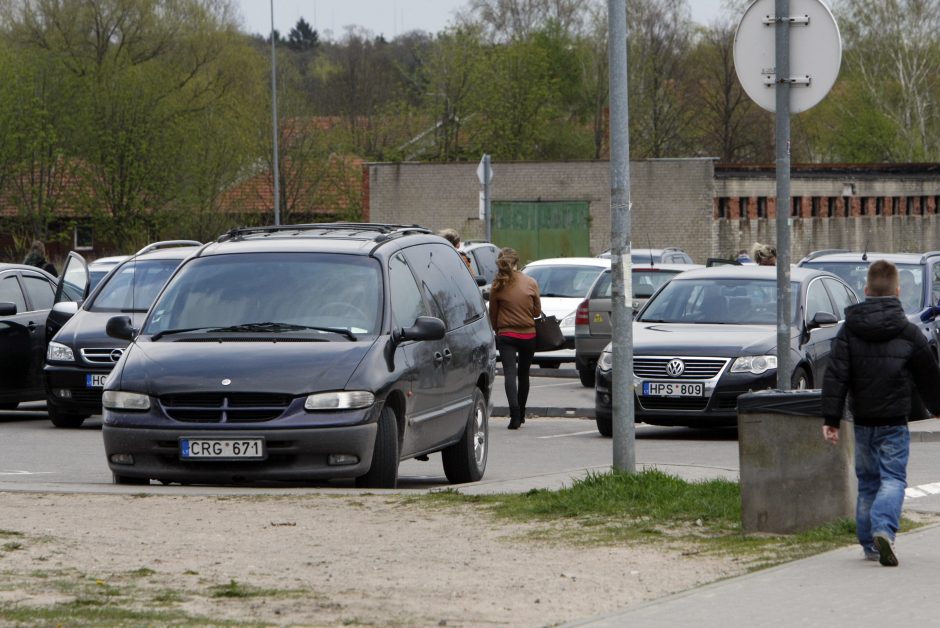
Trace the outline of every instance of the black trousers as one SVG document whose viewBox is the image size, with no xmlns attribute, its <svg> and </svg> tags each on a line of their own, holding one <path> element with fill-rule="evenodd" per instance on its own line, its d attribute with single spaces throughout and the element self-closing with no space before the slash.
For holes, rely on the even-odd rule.
<svg viewBox="0 0 940 628">
<path fill-rule="evenodd" d="M 529 390 L 529 373 L 535 350 L 535 339 L 521 339 L 508 336 L 497 336 L 497 346 L 503 370 L 506 396 L 511 410 L 520 410 L 525 408 Z"/>
</svg>

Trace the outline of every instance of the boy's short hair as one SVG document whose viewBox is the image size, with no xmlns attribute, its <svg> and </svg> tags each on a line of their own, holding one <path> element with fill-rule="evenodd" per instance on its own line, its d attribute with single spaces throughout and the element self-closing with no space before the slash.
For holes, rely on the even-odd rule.
<svg viewBox="0 0 940 628">
<path fill-rule="evenodd" d="M 897 268 L 894 264 L 885 260 L 877 260 L 870 265 L 868 271 L 866 284 L 869 296 L 880 297 L 896 296 L 899 284 L 899 276 Z"/>
</svg>

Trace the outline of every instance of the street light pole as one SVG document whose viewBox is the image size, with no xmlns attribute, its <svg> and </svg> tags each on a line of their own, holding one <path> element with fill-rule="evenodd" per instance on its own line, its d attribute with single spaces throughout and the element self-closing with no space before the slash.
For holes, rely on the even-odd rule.
<svg viewBox="0 0 940 628">
<path fill-rule="evenodd" d="M 274 225 L 280 225 L 279 191 L 278 128 L 277 104 L 276 89 L 276 48 L 274 22 L 273 0 L 270 0 L 271 30 L 270 36 L 271 40 L 271 44 L 272 112 L 273 140 L 273 189 Z"/>
</svg>

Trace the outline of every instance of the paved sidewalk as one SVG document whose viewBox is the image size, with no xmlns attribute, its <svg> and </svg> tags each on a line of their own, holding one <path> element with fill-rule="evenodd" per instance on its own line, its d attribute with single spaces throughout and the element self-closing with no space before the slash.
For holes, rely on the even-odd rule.
<svg viewBox="0 0 940 628">
<path fill-rule="evenodd" d="M 735 628 L 747 626 L 772 626 L 776 628 L 809 628 L 815 626 L 866 628 L 933 626 L 940 624 L 940 599 L 937 576 L 940 566 L 940 526 L 932 526 L 899 536 L 896 544 L 900 563 L 898 568 L 887 568 L 861 558 L 861 549 L 856 547 L 840 549 L 751 574 L 708 585 L 621 612 L 574 623 L 568 626 L 668 628 L 693 625 L 697 628 Z"/>
</svg>

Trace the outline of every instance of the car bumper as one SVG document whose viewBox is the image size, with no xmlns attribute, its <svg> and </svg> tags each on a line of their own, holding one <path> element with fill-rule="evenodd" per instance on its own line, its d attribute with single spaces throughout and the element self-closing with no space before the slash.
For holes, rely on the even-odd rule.
<svg viewBox="0 0 940 628">
<path fill-rule="evenodd" d="M 82 414 L 100 414 L 102 410 L 101 402 L 103 387 L 88 387 L 87 382 L 87 375 L 106 375 L 111 372 L 113 365 L 103 369 L 102 368 L 47 365 L 44 370 L 45 387 L 47 395 L 47 402 L 64 412 Z"/>
<path fill-rule="evenodd" d="M 128 477 L 155 479 L 167 482 L 228 484 L 258 481 L 302 481 L 359 477 L 370 469 L 378 424 L 374 422 L 352 426 L 293 429 L 255 429 L 242 425 L 238 429 L 206 430 L 177 427 L 161 429 L 117 427 L 104 424 L 102 431 L 108 463 L 112 472 Z M 248 439 L 264 438 L 266 455 L 264 460 L 181 460 L 179 439 L 185 437 Z M 330 456 L 335 454 L 356 456 L 355 464 L 330 464 Z M 118 464 L 112 461 L 115 455 L 131 456 L 133 464 Z"/>
<path fill-rule="evenodd" d="M 576 337 L 575 346 L 575 359 L 576 367 L 580 370 L 596 367 L 597 362 L 605 347 L 610 343 L 611 339 L 608 335 L 603 337 L 597 336 L 581 335 Z"/>
<path fill-rule="evenodd" d="M 635 421 L 659 425 L 697 425 L 718 427 L 736 425 L 737 421 L 737 397 L 747 392 L 776 387 L 776 372 L 757 376 L 742 374 L 726 374 L 721 377 L 710 396 L 690 398 L 678 397 L 646 397 L 634 394 Z M 612 415 L 612 397 L 611 372 L 598 369 L 596 373 L 595 396 L 595 415 L 602 419 L 609 419 Z"/>
</svg>

